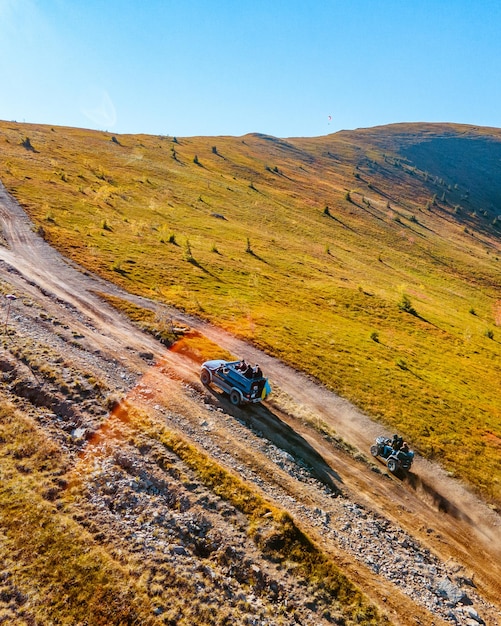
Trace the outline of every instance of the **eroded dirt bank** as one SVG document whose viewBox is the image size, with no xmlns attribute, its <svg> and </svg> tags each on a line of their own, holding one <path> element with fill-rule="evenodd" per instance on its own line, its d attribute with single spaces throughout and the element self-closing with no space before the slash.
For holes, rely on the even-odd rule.
<svg viewBox="0 0 501 626">
<path fill-rule="evenodd" d="M 108 410 L 117 401 L 124 400 L 142 408 L 192 440 L 288 511 L 339 563 L 354 582 L 398 624 L 499 624 L 501 589 L 501 517 L 436 466 L 417 458 L 412 475 L 405 481 L 389 476 L 383 467 L 367 458 L 369 444 L 382 429 L 353 407 L 296 371 L 217 329 L 172 311 L 172 315 L 233 352 L 261 364 L 277 392 L 266 406 L 234 409 L 218 391 L 203 388 L 198 379 L 198 366 L 138 330 L 96 296 L 96 290 L 118 294 L 120 290 L 73 267 L 36 235 L 23 210 L 1 187 L 0 192 L 0 226 L 5 244 L 0 246 L 0 287 L 18 298 L 11 302 L 2 296 L 0 315 L 3 326 L 1 357 L 3 379 L 2 394 L 33 415 L 50 436 L 61 443 L 73 461 L 73 472 L 86 467 L 88 499 L 81 523 L 94 516 L 97 535 L 131 552 L 154 551 L 160 563 L 172 564 L 181 571 L 191 571 L 194 583 L 204 587 L 209 605 L 222 586 L 243 594 L 257 623 L 329 623 L 329 617 L 318 610 L 292 572 L 278 572 L 262 559 L 237 524 L 227 522 L 233 515 L 191 476 L 191 491 L 172 475 L 167 487 L 154 469 L 154 448 L 138 451 L 126 445 L 128 427 Z M 90 388 L 70 395 L 29 368 L 19 355 L 28 346 L 54 368 L 61 358 L 68 388 L 87 370 L 103 383 L 100 394 Z M 270 618 L 266 610 L 292 602 L 296 617 Z M 327 424 L 352 450 L 321 435 L 314 427 L 315 422 Z M 216 562 L 214 585 L 210 588 L 207 564 Z M 258 578 L 251 595 L 245 584 Z"/>
</svg>

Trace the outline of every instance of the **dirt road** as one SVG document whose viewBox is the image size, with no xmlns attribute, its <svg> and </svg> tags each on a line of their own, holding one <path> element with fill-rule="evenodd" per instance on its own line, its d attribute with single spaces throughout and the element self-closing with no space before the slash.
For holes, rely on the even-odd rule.
<svg viewBox="0 0 501 626">
<path fill-rule="evenodd" d="M 25 212 L 0 184 L 0 228 L 5 244 L 0 246 L 0 277 L 20 299 L 29 297 L 41 303 L 47 312 L 57 314 L 75 333 L 80 332 L 94 351 L 99 351 L 140 376 L 141 385 L 156 388 L 182 382 L 203 395 L 212 394 L 226 415 L 231 415 L 256 431 L 288 460 L 300 460 L 317 480 L 345 495 L 344 506 L 351 506 L 372 520 L 385 519 L 400 529 L 419 546 L 414 553 L 429 554 L 450 573 L 447 563 L 453 567 L 465 584 L 478 612 L 478 623 L 497 624 L 501 603 L 501 517 L 438 466 L 420 458 L 416 459 L 412 473 L 405 481 L 390 476 L 384 467 L 371 459 L 368 450 L 376 435 L 384 430 L 354 407 L 304 375 L 215 327 L 172 311 L 173 317 L 200 331 L 222 347 L 261 365 L 276 391 L 269 404 L 248 410 L 234 409 L 218 392 L 202 390 L 198 377 L 198 365 L 164 348 L 151 337 L 142 333 L 95 295 L 99 291 L 130 298 L 145 305 L 159 306 L 121 292 L 118 288 L 71 265 L 37 235 Z M 408 598 L 421 621 L 411 623 L 441 623 L 439 619 L 447 619 L 447 607 L 432 621 L 433 609 L 428 606 L 424 591 L 406 589 L 401 585 L 392 600 L 392 575 L 379 573 L 374 560 L 385 551 L 383 539 L 375 535 L 370 546 L 346 530 L 344 538 L 338 524 L 324 525 L 320 531 L 310 516 L 304 515 L 300 503 L 307 503 L 316 510 L 329 511 L 333 500 L 325 501 L 320 491 L 306 488 L 304 482 L 283 478 L 286 490 L 295 498 L 294 514 L 337 554 L 351 575 L 368 594 L 392 607 Z M 239 450 L 239 462 L 244 463 L 248 453 L 235 434 L 220 427 L 217 432 L 218 442 Z M 469 623 L 467 619 L 477 619 L 455 610 L 463 605 L 448 598 L 450 610 L 456 623 Z M 326 439 L 315 426 L 324 424 L 352 449 L 351 454 L 338 442 Z M 152 367 L 141 355 L 150 352 L 160 367 Z M 343 509 L 332 510 L 331 517 L 343 518 Z M 276 479 L 269 478 L 269 491 L 276 489 Z M 13 306 L 13 315 L 20 314 L 22 303 Z M 155 405 L 154 393 L 149 401 Z"/>
</svg>

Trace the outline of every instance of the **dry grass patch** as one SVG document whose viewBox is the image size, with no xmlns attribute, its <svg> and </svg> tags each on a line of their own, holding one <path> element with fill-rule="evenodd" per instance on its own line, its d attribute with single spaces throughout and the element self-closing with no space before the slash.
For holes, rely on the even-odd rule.
<svg viewBox="0 0 501 626">
<path fill-rule="evenodd" d="M 2 562 L 11 564 L 8 570 L 11 583 L 19 595 L 19 617 L 42 623 L 75 624 L 92 615 L 92 624 L 151 624 L 152 607 L 146 595 L 139 590 L 129 572 L 112 559 L 73 519 L 58 508 L 57 496 L 64 487 L 64 476 L 68 460 L 55 444 L 27 417 L 21 414 L 3 401 L 0 405 L 0 519 Z"/>
</svg>

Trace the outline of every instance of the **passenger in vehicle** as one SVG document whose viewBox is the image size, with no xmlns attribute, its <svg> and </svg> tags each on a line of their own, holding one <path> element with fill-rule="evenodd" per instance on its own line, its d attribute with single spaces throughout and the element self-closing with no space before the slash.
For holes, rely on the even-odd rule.
<svg viewBox="0 0 501 626">
<path fill-rule="evenodd" d="M 248 364 L 246 369 L 244 373 L 244 376 L 249 379 L 252 379 L 254 375 L 254 371 L 253 367 L 249 364 Z"/>
<path fill-rule="evenodd" d="M 395 452 L 399 451 L 404 443 L 402 437 L 399 437 L 396 433 L 393 437 L 392 443 L 392 447 Z"/>
<path fill-rule="evenodd" d="M 398 457 L 401 459 L 402 459 L 406 458 L 409 453 L 409 447 L 407 443 L 407 442 L 404 441 L 398 453 Z"/>
<path fill-rule="evenodd" d="M 256 364 L 253 370 L 253 378 L 255 379 L 262 378 L 263 376 L 262 371 L 259 365 L 257 364 Z"/>
<path fill-rule="evenodd" d="M 247 370 L 248 365 L 245 360 L 246 359 L 242 359 L 235 367 L 235 369 L 239 371 L 244 372 Z"/>
</svg>

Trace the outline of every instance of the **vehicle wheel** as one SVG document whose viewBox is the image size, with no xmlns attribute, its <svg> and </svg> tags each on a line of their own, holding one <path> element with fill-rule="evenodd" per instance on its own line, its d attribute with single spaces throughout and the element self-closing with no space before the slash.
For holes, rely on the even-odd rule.
<svg viewBox="0 0 501 626">
<path fill-rule="evenodd" d="M 238 406 L 240 403 L 240 395 L 238 391 L 234 389 L 233 389 L 230 394 L 230 401 L 234 406 Z"/>
<path fill-rule="evenodd" d="M 394 473 L 397 471 L 398 467 L 397 461 L 394 459 L 389 459 L 387 465 L 387 466 L 390 471 L 390 472 Z"/>
<path fill-rule="evenodd" d="M 370 448 L 371 455 L 374 457 L 377 457 L 379 449 L 377 445 L 372 445 Z"/>
<path fill-rule="evenodd" d="M 211 381 L 211 373 L 205 368 L 201 370 L 200 378 L 203 385 L 208 385 Z"/>
</svg>

